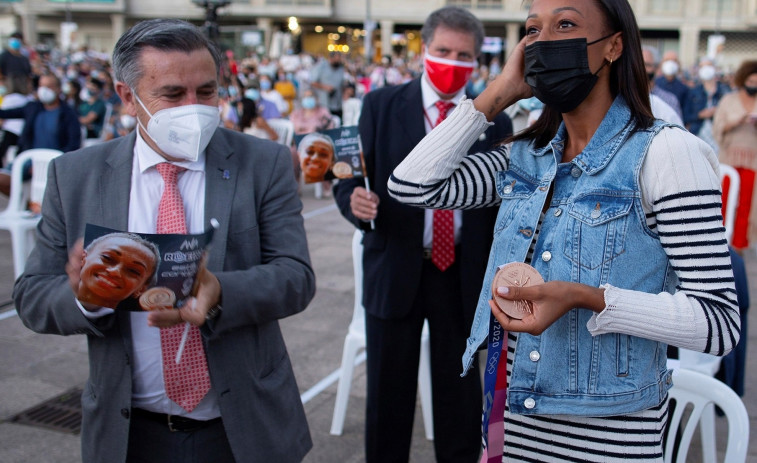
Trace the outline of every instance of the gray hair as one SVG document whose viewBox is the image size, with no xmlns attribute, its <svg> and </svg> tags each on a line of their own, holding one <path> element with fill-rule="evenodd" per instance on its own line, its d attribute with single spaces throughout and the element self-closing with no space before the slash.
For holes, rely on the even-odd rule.
<svg viewBox="0 0 757 463">
<path fill-rule="evenodd" d="M 180 51 L 188 53 L 198 50 L 205 49 L 209 51 L 215 62 L 217 75 L 220 69 L 221 56 L 216 46 L 202 32 L 199 28 L 185 21 L 176 19 L 153 19 L 140 22 L 128 30 L 116 43 L 113 53 L 113 69 L 116 80 L 123 82 L 131 88 L 135 88 L 142 75 L 140 59 L 142 48 L 151 47 L 164 52 Z"/>
<path fill-rule="evenodd" d="M 645 51 L 649 52 L 651 55 L 653 60 L 653 64 L 656 66 L 660 64 L 660 56 L 659 52 L 657 48 L 649 45 L 642 45 L 642 50 Z"/>
<path fill-rule="evenodd" d="M 472 34 L 474 39 L 475 55 L 480 55 L 484 37 L 484 27 L 480 20 L 468 10 L 464 8 L 455 6 L 447 6 L 434 11 L 427 18 L 421 30 L 421 37 L 424 44 L 429 45 L 433 39 L 435 31 L 440 25 L 456 31 Z"/>
<path fill-rule="evenodd" d="M 89 254 L 99 243 L 111 238 L 123 238 L 131 240 L 140 245 L 148 249 L 152 254 L 154 258 L 154 267 L 152 273 L 148 279 L 149 285 L 152 286 L 157 283 L 158 269 L 161 262 L 161 258 L 159 250 L 156 244 L 148 240 L 137 234 L 126 232 L 114 232 L 102 235 L 91 241 L 84 250 Z"/>
</svg>

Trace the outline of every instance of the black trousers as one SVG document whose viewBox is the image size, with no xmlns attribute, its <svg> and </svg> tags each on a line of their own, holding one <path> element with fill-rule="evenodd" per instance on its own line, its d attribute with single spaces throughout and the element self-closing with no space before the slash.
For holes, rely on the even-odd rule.
<svg viewBox="0 0 757 463">
<path fill-rule="evenodd" d="M 458 265 L 454 264 L 444 272 L 439 271 L 430 260 L 425 260 L 418 294 L 408 318 L 384 320 L 366 313 L 367 360 L 366 462 L 408 462 L 416 403 L 421 332 L 425 318 L 429 323 L 435 455 L 438 462 L 470 463 L 478 461 L 481 445 L 481 425 L 482 391 L 476 362 L 467 375 L 461 378 L 462 366 L 461 361 L 470 327 L 464 322 Z M 366 286 L 365 290 L 382 290 Z"/>
<path fill-rule="evenodd" d="M 236 463 L 227 439 L 223 424 L 220 420 L 216 423 L 204 428 L 188 432 L 170 431 L 167 425 L 132 413 L 130 426 L 127 459 L 128 463 Z"/>
</svg>

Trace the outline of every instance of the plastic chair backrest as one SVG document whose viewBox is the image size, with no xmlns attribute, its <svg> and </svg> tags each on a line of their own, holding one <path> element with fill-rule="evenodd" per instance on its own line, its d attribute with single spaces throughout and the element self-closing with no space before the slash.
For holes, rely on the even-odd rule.
<svg viewBox="0 0 757 463">
<path fill-rule="evenodd" d="M 363 246 L 362 242 L 363 236 L 363 232 L 359 230 L 355 230 L 352 241 L 353 268 L 355 284 L 355 293 L 353 309 L 353 317 L 350 326 L 350 331 L 354 330 L 359 333 L 365 333 L 365 310 L 362 303 L 363 293 Z"/>
<path fill-rule="evenodd" d="M 673 386 L 669 392 L 671 400 L 676 402 L 668 424 L 669 431 L 664 451 L 664 462 L 673 463 L 674 448 L 678 448 L 676 463 L 686 463 L 688 450 L 693 436 L 704 411 L 708 406 L 715 405 L 722 410 L 728 422 L 728 435 L 724 463 L 743 463 L 746 458 L 749 440 L 749 419 L 745 406 L 737 394 L 728 386 L 716 379 L 698 372 L 679 368 L 673 375 Z M 680 436 L 680 440 L 676 438 L 676 431 Z M 683 417 L 688 417 L 684 422 Z"/>
<path fill-rule="evenodd" d="M 738 205 L 740 189 L 740 177 L 736 169 L 729 165 L 720 164 L 720 174 L 721 186 L 726 176 L 729 180 L 728 192 L 723 192 L 727 199 L 724 221 L 725 233 L 728 243 L 731 243 L 732 239 L 736 212 Z"/>
<path fill-rule="evenodd" d="M 278 134 L 277 142 L 286 146 L 290 146 L 293 140 L 294 134 L 294 125 L 290 120 L 281 118 L 274 118 L 266 121 L 271 128 Z"/>
<path fill-rule="evenodd" d="M 41 205 L 47 179 L 47 166 L 52 159 L 62 154 L 60 150 L 44 149 L 31 149 L 18 154 L 14 160 L 11 173 L 11 188 L 7 212 L 21 212 L 27 210 L 26 198 L 24 198 L 23 172 L 24 166 L 28 160 L 32 162 L 32 174 L 30 194 L 29 200 L 37 203 Z"/>
</svg>

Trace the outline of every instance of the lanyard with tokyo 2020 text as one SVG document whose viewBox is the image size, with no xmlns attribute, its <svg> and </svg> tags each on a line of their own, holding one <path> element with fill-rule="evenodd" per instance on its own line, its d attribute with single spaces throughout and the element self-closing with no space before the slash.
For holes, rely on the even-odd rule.
<svg viewBox="0 0 757 463">
<path fill-rule="evenodd" d="M 484 400 L 482 426 L 484 448 L 481 463 L 501 463 L 504 449 L 504 415 L 507 396 L 507 338 L 508 334 L 492 314 L 490 314 L 487 355 L 484 378 Z"/>
</svg>

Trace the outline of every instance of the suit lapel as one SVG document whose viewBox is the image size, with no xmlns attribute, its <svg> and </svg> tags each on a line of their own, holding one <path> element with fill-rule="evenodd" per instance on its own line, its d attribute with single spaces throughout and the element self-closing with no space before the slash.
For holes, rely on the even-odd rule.
<svg viewBox="0 0 757 463">
<path fill-rule="evenodd" d="M 406 145 L 410 148 L 402 152 L 402 159 L 419 143 L 426 133 L 424 121 L 424 112 L 420 78 L 418 78 L 409 83 L 400 96 L 403 99 L 402 108 L 397 116 L 399 125 L 405 132 Z"/>
<path fill-rule="evenodd" d="M 204 220 L 207 228 L 211 223 L 211 219 L 217 219 L 218 227 L 215 231 L 208 259 L 208 268 L 212 271 L 219 271 L 223 270 L 232 203 L 237 183 L 242 180 L 239 177 L 240 170 L 238 162 L 239 156 L 233 156 L 233 149 L 228 143 L 221 130 L 217 130 L 206 150 L 206 169 L 205 216 Z"/>
<path fill-rule="evenodd" d="M 134 145 L 136 138 L 136 134 L 133 130 L 130 135 L 124 137 L 121 143 L 114 147 L 107 155 L 106 162 L 107 166 L 100 180 L 100 194 L 96 196 L 99 200 L 100 215 L 103 219 L 103 225 L 120 230 L 126 230 L 128 226 L 129 203 Z"/>
</svg>

